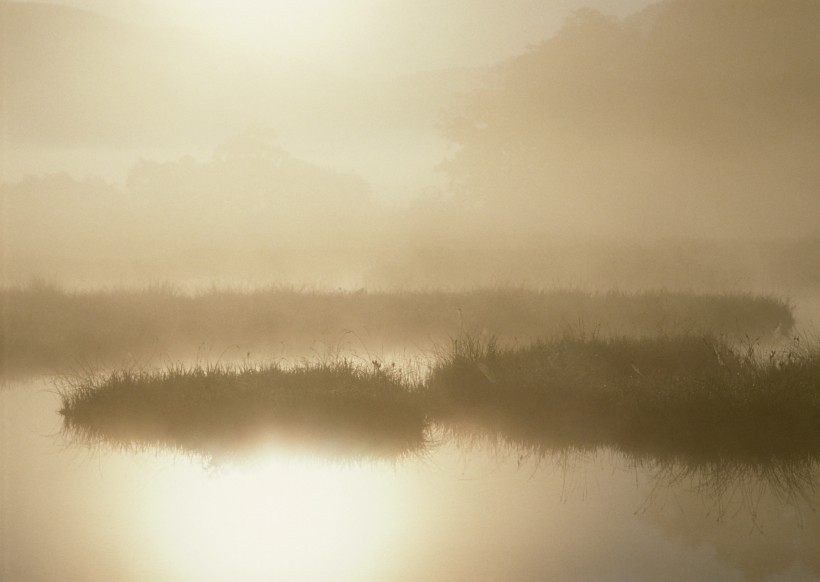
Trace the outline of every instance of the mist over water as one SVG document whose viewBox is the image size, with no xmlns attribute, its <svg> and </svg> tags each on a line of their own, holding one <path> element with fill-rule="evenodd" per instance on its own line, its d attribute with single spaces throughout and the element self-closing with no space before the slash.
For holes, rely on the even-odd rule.
<svg viewBox="0 0 820 582">
<path fill-rule="evenodd" d="M 820 412 L 820 164 L 820 3 L 807 0 L 620 0 L 389 2 L 371 0 L 0 1 L 0 580 L 246 580 L 819 579 L 816 427 Z"/>
</svg>

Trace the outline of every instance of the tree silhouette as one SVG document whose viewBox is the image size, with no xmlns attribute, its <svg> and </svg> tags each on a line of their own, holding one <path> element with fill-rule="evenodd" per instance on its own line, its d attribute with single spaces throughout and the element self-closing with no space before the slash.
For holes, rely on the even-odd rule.
<svg viewBox="0 0 820 582">
<path fill-rule="evenodd" d="M 816 116 L 816 103 L 820 102 L 820 37 L 815 33 L 820 22 L 820 4 L 801 0 L 724 0 L 673 0 L 656 5 L 620 22 L 591 10 L 577 11 L 556 36 L 495 68 L 485 87 L 463 97 L 445 113 L 442 131 L 459 149 L 442 165 L 462 199 L 560 230 L 563 224 L 640 226 L 653 221 L 670 226 L 680 222 L 719 229 L 728 226 L 762 228 L 768 223 L 809 225 L 802 216 L 806 210 L 768 204 L 774 191 L 782 199 L 804 203 L 820 174 L 809 153 L 820 146 L 820 116 Z"/>
</svg>

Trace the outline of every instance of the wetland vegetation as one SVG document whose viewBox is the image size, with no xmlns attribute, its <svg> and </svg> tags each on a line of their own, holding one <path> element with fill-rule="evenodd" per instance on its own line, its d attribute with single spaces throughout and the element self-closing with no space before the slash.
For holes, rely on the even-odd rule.
<svg viewBox="0 0 820 582">
<path fill-rule="evenodd" d="M 329 291 L 275 287 L 247 290 L 215 288 L 189 294 L 167 286 L 156 286 L 138 290 L 121 289 L 68 291 L 49 284 L 39 283 L 21 287 L 8 287 L 0 290 L 4 316 L 0 322 L 0 372 L 8 376 L 42 372 L 58 373 L 76 369 L 121 366 L 151 360 L 172 359 L 176 354 L 191 357 L 201 345 L 212 349 L 216 355 L 230 349 L 236 354 L 277 352 L 290 347 L 303 356 L 319 343 L 335 347 L 347 334 L 367 350 L 420 348 L 429 349 L 463 333 L 493 335 L 506 340 L 527 341 L 564 334 L 569 329 L 595 330 L 601 336 L 620 335 L 639 336 L 686 332 L 743 337 L 771 337 L 788 333 L 795 324 L 790 302 L 772 295 L 738 294 L 705 294 L 674 291 L 614 292 L 595 293 L 578 290 L 535 290 L 511 287 L 462 291 Z"/>
<path fill-rule="evenodd" d="M 645 338 L 603 338 L 575 334 L 514 348 L 502 348 L 492 341 L 483 342 L 468 338 L 454 341 L 452 350 L 434 366 L 427 385 L 439 404 L 442 417 L 452 423 L 494 432 L 527 446 L 568 444 L 586 446 L 607 445 L 629 453 L 697 459 L 731 458 L 750 462 L 820 453 L 820 349 L 815 345 L 804 347 L 797 342 L 786 349 L 762 353 L 752 345 L 740 350 L 725 340 L 711 336 L 682 335 Z"/>
<path fill-rule="evenodd" d="M 0 580 L 302 580 L 820 580 L 820 339 L 807 336 L 820 328 L 820 115 L 820 2 L 808 0 L 626 0 L 379 2 L 373 0 L 161 1 L 0 0 Z"/>
<path fill-rule="evenodd" d="M 273 438 L 311 454 L 376 458 L 403 456 L 424 447 L 428 416 L 416 394 L 416 387 L 401 379 L 395 370 L 366 369 L 346 359 L 332 362 L 305 363 L 289 368 L 274 365 L 233 367 L 221 365 L 185 367 L 175 366 L 157 372 L 139 371 L 119 371 L 102 378 L 88 378 L 62 388 L 62 413 L 67 431 L 82 442 L 92 445 L 101 442 L 123 447 L 159 446 L 216 457 L 229 456 Z"/>
<path fill-rule="evenodd" d="M 493 338 L 462 336 L 434 357 L 424 378 L 378 360 L 354 362 L 348 359 L 301 363 L 292 367 L 220 366 L 171 367 L 160 371 L 119 372 L 77 380 L 62 387 L 62 413 L 69 436 L 82 442 L 132 446 L 158 445 L 212 456 L 243 447 L 251 439 L 274 438 L 312 450 L 334 452 L 342 457 L 381 456 L 394 458 L 420 452 L 442 438 L 497 441 L 528 455 L 542 456 L 555 451 L 613 449 L 639 460 L 696 471 L 705 467 L 734 468 L 726 473 L 754 472 L 784 480 L 784 468 L 811 467 L 820 459 L 820 347 L 795 340 L 786 348 L 764 351 L 753 344 L 742 348 L 716 336 L 690 334 L 648 337 L 603 337 L 578 333 L 517 346 L 502 346 Z"/>
</svg>

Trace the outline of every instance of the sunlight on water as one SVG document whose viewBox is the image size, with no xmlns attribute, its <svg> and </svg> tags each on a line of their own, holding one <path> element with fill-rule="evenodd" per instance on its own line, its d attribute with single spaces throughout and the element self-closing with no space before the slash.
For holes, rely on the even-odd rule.
<svg viewBox="0 0 820 582">
<path fill-rule="evenodd" d="M 400 506 L 395 488 L 390 489 L 395 477 L 392 467 L 367 465 L 344 466 L 279 455 L 260 459 L 251 467 L 231 468 L 217 473 L 191 468 L 168 483 L 164 495 L 152 501 L 151 511 L 157 531 L 150 539 L 181 579 L 226 579 L 229 575 L 243 580 L 288 578 L 334 580 L 360 580 L 371 576 L 379 558 L 389 556 L 388 548 L 407 509 Z"/>
<path fill-rule="evenodd" d="M 438 433 L 426 453 L 392 462 L 354 461 L 340 457 L 330 461 L 271 448 L 251 454 L 210 460 L 157 448 L 73 445 L 60 436 L 56 397 L 43 382 L 0 392 L 0 410 L 5 410 L 0 454 L 4 469 L 0 516 L 0 580 L 52 581 L 235 580 L 513 580 L 558 579 L 689 580 L 812 579 L 820 570 L 816 549 L 820 535 L 820 495 L 809 467 L 776 473 L 798 488 L 784 497 L 763 477 L 728 467 L 698 472 L 649 460 L 640 463 L 613 452 L 555 452 L 543 456 L 498 443 L 448 440 Z"/>
</svg>

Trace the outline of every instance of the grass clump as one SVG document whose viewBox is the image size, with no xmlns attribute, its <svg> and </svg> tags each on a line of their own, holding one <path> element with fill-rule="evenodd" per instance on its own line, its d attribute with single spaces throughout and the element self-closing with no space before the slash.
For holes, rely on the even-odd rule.
<svg viewBox="0 0 820 582">
<path fill-rule="evenodd" d="M 80 380 L 62 390 L 64 426 L 79 440 L 129 445 L 155 445 L 220 455 L 271 437 L 312 453 L 350 456 L 395 458 L 425 449 L 433 423 L 451 437 L 481 438 L 514 446 L 526 453 L 610 448 L 636 459 L 694 471 L 704 467 L 735 467 L 767 475 L 775 467 L 812 466 L 820 461 L 820 349 L 795 342 L 786 349 L 763 353 L 754 346 L 744 349 L 716 336 L 601 337 L 577 332 L 516 347 L 505 347 L 491 335 L 458 337 L 437 359 L 424 380 L 411 380 L 408 374 L 374 361 L 365 366 L 345 359 L 305 362 L 290 368 L 282 366 L 218 366 L 170 367 L 160 372 L 126 371 Z"/>
<path fill-rule="evenodd" d="M 542 341 L 520 348 L 501 349 L 495 342 L 459 341 L 433 369 L 428 384 L 437 404 L 436 417 L 453 427 L 503 436 L 507 440 L 531 447 L 608 446 L 634 454 L 693 460 L 727 458 L 749 463 L 809 455 L 820 457 L 820 351 L 797 347 L 763 356 L 753 349 L 737 350 L 725 340 L 711 336 L 663 336 L 652 338 L 602 338 L 591 335 L 576 334 Z"/>
<path fill-rule="evenodd" d="M 117 372 L 101 378 L 87 378 L 62 389 L 62 413 L 67 430 L 76 438 L 89 443 L 100 442 L 125 446 L 161 446 L 213 456 L 228 455 L 245 447 L 272 440 L 314 454 L 351 457 L 397 457 L 422 450 L 429 419 L 417 395 L 395 372 L 360 366 L 346 359 L 329 362 L 306 363 L 290 368 L 273 365 L 263 367 L 197 366 L 188 368 L 176 366 L 158 372 L 132 371 Z"/>
</svg>

